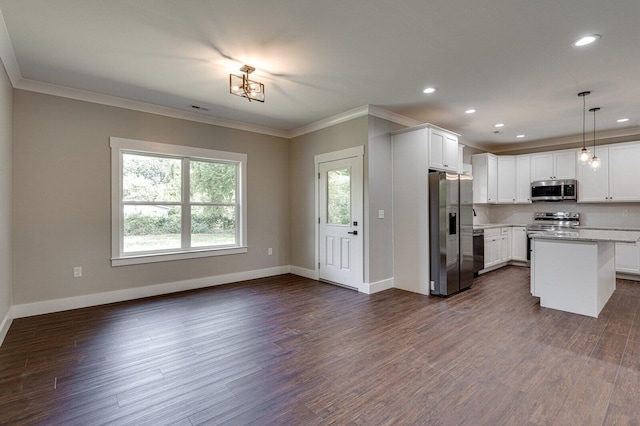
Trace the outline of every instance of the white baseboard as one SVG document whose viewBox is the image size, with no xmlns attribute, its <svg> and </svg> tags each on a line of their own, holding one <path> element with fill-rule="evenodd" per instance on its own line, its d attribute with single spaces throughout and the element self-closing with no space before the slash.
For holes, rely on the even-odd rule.
<svg viewBox="0 0 640 426">
<path fill-rule="evenodd" d="M 315 280 L 319 280 L 319 275 L 318 271 L 308 269 L 295 266 L 292 265 L 289 272 L 296 275 Z"/>
<path fill-rule="evenodd" d="M 55 312 L 130 300 L 213 286 L 266 277 L 289 273 L 291 268 L 287 265 L 276 267 L 208 277 L 160 284 L 101 293 L 18 305 L 13 305 L 13 318 L 19 318 Z"/>
<path fill-rule="evenodd" d="M 0 346 L 1 346 L 4 340 L 11 325 L 13 318 L 13 307 L 9 307 L 9 309 L 7 313 L 0 323 Z"/>
<path fill-rule="evenodd" d="M 366 294 L 372 294 L 383 291 L 389 289 L 394 288 L 394 281 L 393 277 L 388 279 L 372 283 L 364 283 L 360 286 L 359 291 Z"/>
</svg>

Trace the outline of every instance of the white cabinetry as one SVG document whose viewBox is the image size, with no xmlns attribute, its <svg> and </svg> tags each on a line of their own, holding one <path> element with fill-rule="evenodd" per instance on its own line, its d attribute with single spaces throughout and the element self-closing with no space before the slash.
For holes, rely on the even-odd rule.
<svg viewBox="0 0 640 426">
<path fill-rule="evenodd" d="M 429 127 L 429 166 L 433 169 L 453 172 L 458 173 L 461 166 L 459 162 L 458 135 L 438 128 Z"/>
<path fill-rule="evenodd" d="M 565 151 L 549 152 L 531 155 L 531 181 L 554 179 L 576 179 L 576 167 L 577 155 L 575 150 L 567 150 Z"/>
<path fill-rule="evenodd" d="M 500 242 L 500 263 L 507 262 L 511 259 L 511 227 L 506 227 L 501 229 Z"/>
<path fill-rule="evenodd" d="M 615 266 L 616 272 L 619 272 L 633 274 L 640 274 L 640 248 L 637 244 L 617 243 L 615 245 Z"/>
<path fill-rule="evenodd" d="M 506 227 L 502 228 L 497 228 L 485 229 L 484 244 L 484 269 L 510 261 L 510 249 L 511 243 L 510 238 L 510 227 Z"/>
<path fill-rule="evenodd" d="M 498 156 L 497 161 L 497 203 L 516 203 L 516 158 L 513 156 Z"/>
<path fill-rule="evenodd" d="M 487 236 L 487 230 L 485 230 L 484 245 L 484 267 L 485 269 L 496 265 L 500 263 L 501 241 L 501 236 L 499 235 Z"/>
<path fill-rule="evenodd" d="M 473 202 L 476 204 L 496 203 L 498 195 L 498 161 L 496 156 L 492 154 L 477 154 L 472 156 L 473 178 Z"/>
<path fill-rule="evenodd" d="M 531 186 L 530 163 L 531 159 L 529 155 L 520 155 L 516 157 L 516 203 L 531 203 Z"/>
<path fill-rule="evenodd" d="M 511 227 L 511 242 L 512 240 L 511 249 L 511 260 L 526 262 L 527 260 L 527 236 L 525 227 Z"/>
<path fill-rule="evenodd" d="M 629 143 L 627 144 L 618 144 L 597 149 L 596 153 L 601 161 L 601 167 L 593 171 L 588 164 L 579 166 L 579 178 L 578 198 L 580 202 L 617 202 L 640 201 L 640 166 L 640 143 Z"/>
</svg>

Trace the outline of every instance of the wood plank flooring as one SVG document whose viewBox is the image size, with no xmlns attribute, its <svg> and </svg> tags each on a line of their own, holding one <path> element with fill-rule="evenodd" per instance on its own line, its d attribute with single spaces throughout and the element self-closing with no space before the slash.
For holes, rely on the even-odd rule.
<svg viewBox="0 0 640 426">
<path fill-rule="evenodd" d="M 598 319 L 542 308 L 528 290 L 528 268 L 507 267 L 476 278 L 473 289 L 445 300 L 391 289 L 371 296 L 291 275 L 287 275 L 140 300 L 14 320 L 0 351 L 0 423 L 16 425 L 113 425 L 287 424 L 310 425 L 348 424 L 511 425 L 590 425 L 639 424 L 640 412 L 640 283 L 618 279 L 618 288 Z"/>
</svg>

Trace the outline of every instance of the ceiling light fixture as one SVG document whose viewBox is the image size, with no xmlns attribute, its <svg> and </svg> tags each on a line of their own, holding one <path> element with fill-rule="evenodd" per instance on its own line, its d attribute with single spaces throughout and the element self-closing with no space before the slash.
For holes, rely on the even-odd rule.
<svg viewBox="0 0 640 426">
<path fill-rule="evenodd" d="M 596 112 L 600 110 L 602 108 L 596 107 L 592 108 L 588 111 L 593 112 L 594 121 L 593 130 L 593 156 L 590 163 L 590 166 L 592 170 L 596 170 L 600 167 L 601 163 L 600 159 L 596 156 L 595 152 L 596 130 Z"/>
<path fill-rule="evenodd" d="M 464 112 L 467 114 L 472 114 L 476 112 L 476 110 L 474 109 L 469 109 Z"/>
<path fill-rule="evenodd" d="M 585 97 L 591 93 L 590 91 L 585 91 L 578 93 L 578 97 L 582 97 L 583 101 L 582 118 L 582 136 L 583 146 L 579 154 L 579 160 L 581 164 L 587 164 L 591 160 L 591 156 L 590 151 L 586 148 L 585 127 L 586 103 Z"/>
<path fill-rule="evenodd" d="M 584 36 L 577 40 L 573 43 L 573 46 L 578 47 L 580 47 L 588 45 L 596 41 L 601 38 L 601 36 L 597 34 L 594 34 L 590 35 Z"/>
<path fill-rule="evenodd" d="M 432 87 L 428 87 L 423 90 L 423 93 L 428 94 L 434 93 L 436 90 L 436 88 Z"/>
<path fill-rule="evenodd" d="M 494 127 L 499 128 L 504 127 L 504 124 L 502 123 L 497 123 L 499 124 L 495 124 Z"/>
<path fill-rule="evenodd" d="M 264 84 L 259 82 L 248 79 L 250 74 L 255 71 L 255 68 L 248 65 L 245 65 L 239 69 L 244 73 L 241 77 L 231 73 L 229 78 L 230 84 L 230 93 L 238 96 L 247 98 L 250 102 L 252 101 L 265 102 Z"/>
<path fill-rule="evenodd" d="M 524 134 L 520 134 L 515 137 L 519 138 L 523 138 L 526 136 Z"/>
<path fill-rule="evenodd" d="M 620 123 L 621 123 L 629 121 L 629 118 L 620 118 L 622 119 L 618 119 L 617 122 Z"/>
</svg>

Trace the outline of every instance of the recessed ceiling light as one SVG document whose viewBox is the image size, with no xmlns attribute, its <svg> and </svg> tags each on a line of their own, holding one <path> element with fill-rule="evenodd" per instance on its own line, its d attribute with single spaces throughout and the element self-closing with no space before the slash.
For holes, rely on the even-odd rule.
<svg viewBox="0 0 640 426">
<path fill-rule="evenodd" d="M 629 118 L 620 118 L 622 119 L 618 119 L 617 122 L 620 123 L 629 121 Z"/>
<path fill-rule="evenodd" d="M 496 123 L 494 127 L 499 128 L 504 127 L 504 124 L 502 123 L 498 123 L 497 125 Z"/>
<path fill-rule="evenodd" d="M 520 135 L 515 136 L 518 138 L 523 138 L 526 136 L 524 134 L 520 134 Z"/>
<path fill-rule="evenodd" d="M 577 40 L 573 43 L 573 46 L 578 47 L 580 47 L 588 45 L 596 41 L 601 38 L 601 36 L 596 34 L 594 34 L 590 35 L 584 36 Z"/>
<path fill-rule="evenodd" d="M 436 90 L 436 89 L 432 87 L 428 87 L 423 90 L 423 93 L 428 94 L 434 93 Z"/>
<path fill-rule="evenodd" d="M 476 112 L 476 110 L 474 109 L 469 109 L 464 112 L 467 114 L 471 114 Z"/>
</svg>

